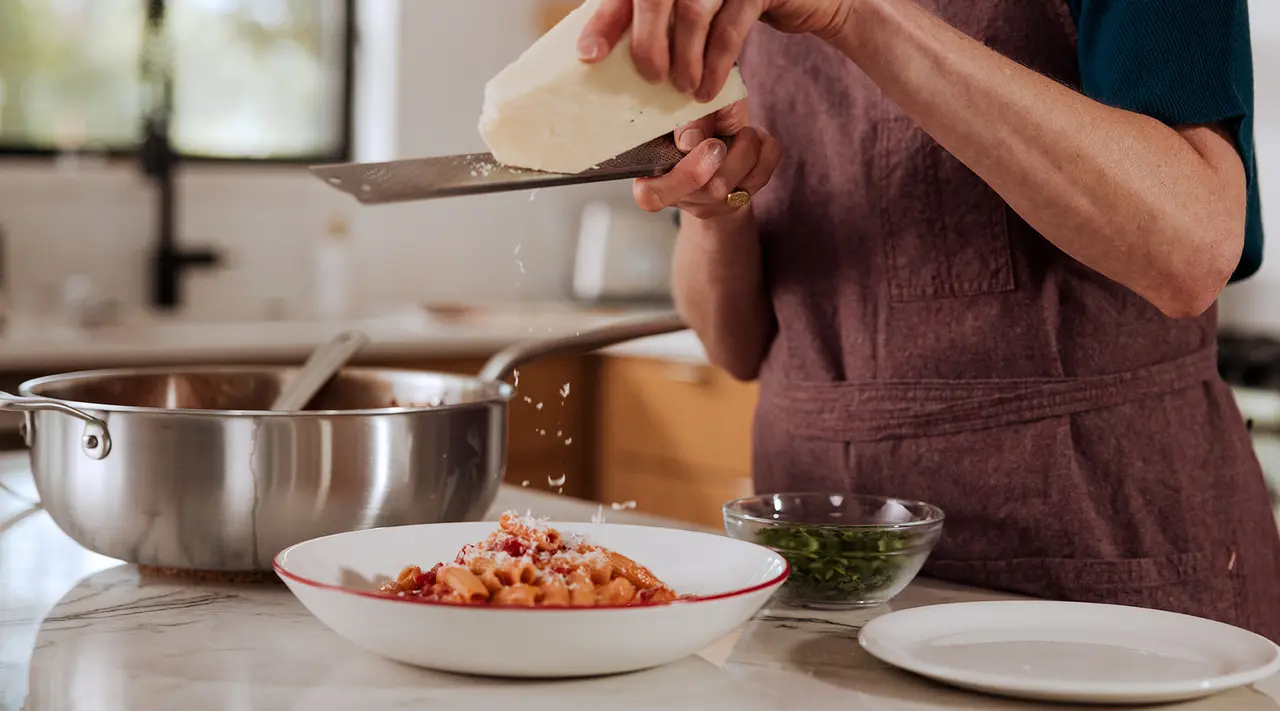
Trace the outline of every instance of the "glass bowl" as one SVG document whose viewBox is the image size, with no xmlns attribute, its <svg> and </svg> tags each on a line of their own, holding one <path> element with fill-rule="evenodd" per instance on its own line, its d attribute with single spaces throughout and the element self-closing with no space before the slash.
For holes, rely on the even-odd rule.
<svg viewBox="0 0 1280 711">
<path fill-rule="evenodd" d="M 788 579 L 778 594 L 778 600 L 788 605 L 825 610 L 841 610 L 874 607 L 888 602 L 902 591 L 920 571 L 941 534 L 945 514 L 938 508 L 924 502 L 842 493 L 779 493 L 734 500 L 722 507 L 726 532 L 730 537 L 763 545 L 785 556 L 792 568 Z"/>
</svg>

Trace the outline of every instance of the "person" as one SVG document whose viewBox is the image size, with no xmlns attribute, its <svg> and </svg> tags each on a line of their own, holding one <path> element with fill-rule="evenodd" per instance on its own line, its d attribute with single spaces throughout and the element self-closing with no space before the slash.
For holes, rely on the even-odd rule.
<svg viewBox="0 0 1280 711">
<path fill-rule="evenodd" d="M 834 490 L 926 500 L 946 511 L 945 530 L 925 572 L 940 579 L 1041 597 L 1154 607 L 1225 621 L 1280 641 L 1280 537 L 1245 424 L 1216 367 L 1216 298 L 1229 280 L 1250 277 L 1260 266 L 1262 237 L 1252 134 L 1252 65 L 1246 0 L 603 0 L 578 42 L 582 62 L 600 61 L 630 32 L 632 57 L 640 74 L 706 100 L 718 94 L 736 61 L 750 90 L 746 100 L 675 132 L 686 157 L 669 175 L 637 181 L 634 198 L 648 211 L 677 207 L 683 217 L 673 265 L 676 305 L 714 363 L 761 388 L 753 438 L 756 491 Z"/>
</svg>

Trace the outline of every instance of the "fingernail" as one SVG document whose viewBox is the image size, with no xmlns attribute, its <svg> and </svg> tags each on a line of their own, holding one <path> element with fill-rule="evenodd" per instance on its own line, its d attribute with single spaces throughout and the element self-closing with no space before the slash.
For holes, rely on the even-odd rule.
<svg viewBox="0 0 1280 711">
<path fill-rule="evenodd" d="M 714 164 L 718 165 L 723 162 L 727 155 L 727 147 L 723 142 L 716 140 L 708 151 L 708 157 Z"/>
<path fill-rule="evenodd" d="M 578 46 L 578 52 L 580 60 L 593 61 L 599 58 L 604 51 L 604 44 L 599 38 L 593 37 L 585 37 L 580 40 Z"/>
<path fill-rule="evenodd" d="M 706 139 L 704 132 L 699 129 L 690 129 L 683 132 L 678 139 L 678 147 L 682 150 L 686 152 L 692 151 Z"/>
</svg>

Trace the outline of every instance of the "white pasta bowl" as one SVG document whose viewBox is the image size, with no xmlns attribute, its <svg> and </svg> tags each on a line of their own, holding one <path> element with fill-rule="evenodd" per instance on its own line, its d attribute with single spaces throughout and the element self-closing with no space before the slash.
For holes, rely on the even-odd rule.
<svg viewBox="0 0 1280 711">
<path fill-rule="evenodd" d="M 493 522 L 416 525 L 357 531 L 314 539 L 290 547 L 276 557 L 273 568 L 303 605 L 320 621 L 341 636 L 375 654 L 401 662 L 442 671 L 486 676 L 545 678 L 591 676 L 636 671 L 673 662 L 700 651 L 748 621 L 783 583 L 790 571 L 784 557 L 764 547 L 718 535 L 652 527 L 614 524 L 549 523 L 560 531 L 585 535 L 594 543 L 636 560 L 685 598 L 674 602 L 630 607 L 561 608 L 518 608 L 458 605 L 378 594 L 377 586 L 411 564 L 427 569 L 437 562 L 453 560 L 463 546 L 483 540 L 497 528 Z"/>
</svg>

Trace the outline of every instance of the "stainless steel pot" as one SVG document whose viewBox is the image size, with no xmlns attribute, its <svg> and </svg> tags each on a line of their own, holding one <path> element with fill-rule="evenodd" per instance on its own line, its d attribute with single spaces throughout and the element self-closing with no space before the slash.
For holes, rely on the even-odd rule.
<svg viewBox="0 0 1280 711">
<path fill-rule="evenodd" d="M 19 396 L 0 395 L 0 409 L 26 412 L 24 434 L 42 503 L 59 527 L 88 550 L 129 562 L 161 567 L 213 571 L 269 571 L 274 554 L 293 543 L 337 532 L 382 526 L 479 519 L 493 502 L 506 468 L 508 403 L 515 389 L 503 381 L 519 365 L 541 357 L 584 352 L 637 338 L 682 330 L 684 326 L 675 314 L 620 322 L 574 336 L 521 343 L 491 358 L 477 378 L 397 369 L 351 368 L 341 371 L 303 412 L 272 412 L 267 408 L 298 368 L 218 367 L 120 369 L 61 374 L 22 383 Z"/>
</svg>

